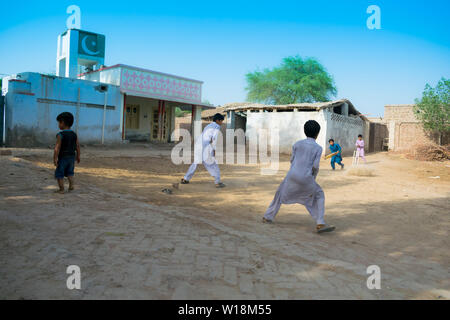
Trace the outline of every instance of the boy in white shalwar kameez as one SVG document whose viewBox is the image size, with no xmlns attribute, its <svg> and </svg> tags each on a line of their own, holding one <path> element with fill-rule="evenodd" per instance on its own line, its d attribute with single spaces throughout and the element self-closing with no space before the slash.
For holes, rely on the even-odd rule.
<svg viewBox="0 0 450 320">
<path fill-rule="evenodd" d="M 201 136 L 197 139 L 196 143 L 201 144 L 201 161 L 204 166 L 211 175 L 215 180 L 215 184 L 218 189 L 226 186 L 222 183 L 220 177 L 220 171 L 219 167 L 215 158 L 215 153 L 218 135 L 220 131 L 220 127 L 224 120 L 224 117 L 218 113 L 213 116 L 213 122 L 206 126 L 203 131 Z M 181 180 L 181 184 L 188 184 L 195 172 L 199 161 L 194 161 L 189 168 L 185 176 Z"/>
<path fill-rule="evenodd" d="M 333 231 L 336 227 L 325 224 L 324 217 L 324 193 L 322 189 L 315 180 L 319 170 L 319 165 L 322 152 L 322 147 L 315 142 L 320 130 L 320 124 L 313 120 L 309 120 L 304 124 L 304 129 L 307 139 L 298 141 L 294 144 L 291 157 L 291 166 L 288 173 L 276 192 L 275 196 L 263 218 L 263 222 L 268 223 L 272 222 L 279 210 L 282 204 L 290 204 L 297 203 L 305 205 L 308 211 L 316 223 L 316 229 L 318 233 Z"/>
</svg>

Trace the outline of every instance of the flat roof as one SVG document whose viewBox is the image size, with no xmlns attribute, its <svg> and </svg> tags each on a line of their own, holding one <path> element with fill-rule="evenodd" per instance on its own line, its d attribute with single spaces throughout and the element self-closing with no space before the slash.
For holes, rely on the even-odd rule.
<svg viewBox="0 0 450 320">
<path fill-rule="evenodd" d="M 194 79 L 180 76 L 161 72 L 143 68 L 128 65 L 122 64 L 117 64 L 112 66 L 101 68 L 100 69 L 87 72 L 78 75 L 78 77 L 89 74 L 115 68 L 119 68 L 121 67 L 135 70 L 140 71 L 155 73 L 163 76 L 167 76 L 172 77 L 183 80 L 191 81 L 203 84 L 205 82 L 198 80 Z"/>
</svg>

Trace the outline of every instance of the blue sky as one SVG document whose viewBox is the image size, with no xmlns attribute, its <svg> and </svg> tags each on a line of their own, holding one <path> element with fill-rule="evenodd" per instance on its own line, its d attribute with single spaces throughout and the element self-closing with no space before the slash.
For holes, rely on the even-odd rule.
<svg viewBox="0 0 450 320">
<path fill-rule="evenodd" d="M 245 100 L 245 73 L 278 65 L 283 57 L 294 55 L 317 58 L 333 76 L 338 90 L 336 98 L 349 98 L 362 113 L 374 116 L 382 115 L 386 104 L 413 103 L 421 94 L 426 83 L 435 85 L 442 76 L 450 78 L 450 0 L 411 1 L 399 0 L 365 0 L 265 1 L 211 1 L 152 1 L 73 1 L 10 1 L 3 3 L 0 12 L 0 74 L 8 74 L 27 71 L 55 72 L 57 36 L 65 30 L 67 5 L 76 4 L 81 8 L 82 29 L 106 34 L 106 65 L 122 63 L 197 79 L 204 81 L 203 98 L 216 105 Z M 367 7 L 374 4 L 381 8 L 381 30 L 370 30 L 366 27 Z"/>
</svg>

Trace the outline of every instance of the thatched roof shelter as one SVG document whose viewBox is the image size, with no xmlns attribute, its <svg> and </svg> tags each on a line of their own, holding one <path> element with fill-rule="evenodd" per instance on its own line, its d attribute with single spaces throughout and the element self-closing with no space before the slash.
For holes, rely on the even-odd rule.
<svg viewBox="0 0 450 320">
<path fill-rule="evenodd" d="M 224 107 L 218 107 L 211 109 L 203 110 L 201 114 L 201 118 L 205 120 L 211 120 L 213 116 L 217 113 L 219 113 L 223 115 L 224 116 L 226 116 L 226 112 Z"/>
<path fill-rule="evenodd" d="M 258 110 L 284 110 L 295 109 L 309 111 L 318 111 L 325 108 L 332 108 L 340 106 L 345 103 L 347 103 L 349 107 L 349 114 L 360 115 L 361 114 L 348 99 L 342 99 L 338 100 L 325 102 L 307 103 L 298 103 L 282 105 L 268 105 L 257 103 L 243 102 L 245 103 L 231 103 L 223 105 L 225 111 L 235 111 Z"/>
<path fill-rule="evenodd" d="M 202 119 L 207 119 L 212 118 L 214 114 L 219 113 L 223 114 L 225 116 L 227 111 L 231 111 L 242 112 L 250 110 L 251 111 L 258 111 L 262 110 L 275 111 L 282 110 L 286 111 L 296 109 L 300 111 L 318 111 L 322 109 L 329 108 L 339 107 L 345 103 L 347 103 L 349 107 L 349 115 L 358 116 L 367 121 L 367 118 L 356 109 L 349 99 L 341 99 L 339 100 L 325 102 L 307 103 L 298 103 L 282 105 L 269 105 L 257 103 L 248 102 L 234 103 L 229 103 L 214 109 L 210 109 L 202 111 Z"/>
</svg>

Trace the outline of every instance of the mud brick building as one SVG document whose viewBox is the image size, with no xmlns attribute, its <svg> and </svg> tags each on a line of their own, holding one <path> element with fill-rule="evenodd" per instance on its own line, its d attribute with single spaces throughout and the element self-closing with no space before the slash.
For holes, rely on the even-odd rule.
<svg viewBox="0 0 450 320">
<path fill-rule="evenodd" d="M 404 150 L 409 148 L 418 143 L 429 143 L 438 141 L 437 135 L 433 135 L 426 132 L 414 113 L 414 105 L 410 104 L 406 104 L 404 105 L 386 105 L 383 120 L 388 129 L 389 143 L 389 150 Z M 445 144 L 449 142 L 447 136 L 442 143 Z"/>
</svg>

